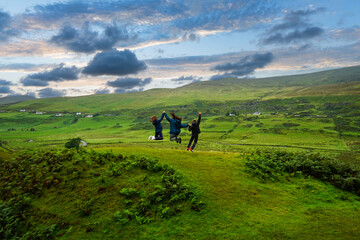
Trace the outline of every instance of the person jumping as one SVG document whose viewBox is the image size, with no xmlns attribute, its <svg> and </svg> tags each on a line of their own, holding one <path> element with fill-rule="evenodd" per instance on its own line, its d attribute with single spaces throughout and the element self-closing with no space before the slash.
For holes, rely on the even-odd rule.
<svg viewBox="0 0 360 240">
<path fill-rule="evenodd" d="M 159 120 L 156 116 L 152 116 L 150 120 L 155 127 L 155 136 L 150 135 L 148 139 L 149 140 L 163 140 L 163 136 L 162 132 L 163 128 L 161 122 L 162 121 L 164 117 L 164 112 Z"/>
<path fill-rule="evenodd" d="M 192 135 L 188 144 L 187 148 L 188 152 L 190 150 L 192 153 L 197 143 L 199 134 L 201 133 L 199 125 L 200 125 L 201 117 L 201 112 L 199 112 L 199 115 L 198 120 L 194 119 L 191 125 L 189 124 L 188 130 L 192 132 Z M 190 147 L 193 140 L 194 142 L 191 148 Z"/>
<path fill-rule="evenodd" d="M 180 134 L 181 130 L 181 128 L 185 128 L 188 127 L 188 124 L 183 124 L 181 123 L 182 119 L 174 114 L 175 113 L 169 113 L 171 114 L 173 118 L 171 120 L 169 117 L 164 110 L 163 113 L 164 114 L 166 119 L 169 121 L 170 125 L 170 141 L 174 141 L 174 139 L 177 143 L 181 144 L 181 138 L 177 136 Z"/>
</svg>

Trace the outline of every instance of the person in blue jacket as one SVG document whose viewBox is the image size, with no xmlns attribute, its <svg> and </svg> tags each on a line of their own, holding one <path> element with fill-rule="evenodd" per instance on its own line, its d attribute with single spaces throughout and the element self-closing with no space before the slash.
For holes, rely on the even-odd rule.
<svg viewBox="0 0 360 240">
<path fill-rule="evenodd" d="M 164 114 L 166 119 L 169 121 L 170 125 L 170 141 L 175 141 L 180 144 L 181 142 L 181 138 L 177 136 L 180 134 L 181 130 L 181 128 L 185 128 L 188 127 L 188 124 L 183 124 L 181 123 L 182 119 L 174 114 L 175 113 L 169 113 L 171 114 L 173 118 L 171 119 L 163 110 L 163 114 Z"/>
<path fill-rule="evenodd" d="M 164 112 L 159 120 L 156 116 L 152 116 L 151 120 L 150 120 L 155 127 L 155 136 L 150 135 L 148 139 L 149 140 L 163 140 L 163 136 L 162 132 L 163 128 L 161 122 L 162 121 L 164 117 Z"/>
</svg>

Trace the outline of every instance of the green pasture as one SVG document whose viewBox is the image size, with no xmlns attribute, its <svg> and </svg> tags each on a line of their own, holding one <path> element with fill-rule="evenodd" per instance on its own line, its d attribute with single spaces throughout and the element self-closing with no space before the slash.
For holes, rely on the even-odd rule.
<svg viewBox="0 0 360 240">
<path fill-rule="evenodd" d="M 357 239 L 360 235 L 357 225 L 359 224 L 360 205 L 356 196 L 336 189 L 329 185 L 310 178 L 296 178 L 289 181 L 284 180 L 276 183 L 261 183 L 245 172 L 244 167 L 243 157 L 247 152 L 226 153 L 215 151 L 197 151 L 192 154 L 181 149 L 164 149 L 154 142 L 151 147 L 140 147 L 134 145 L 99 148 L 96 151 L 111 151 L 115 153 L 130 154 L 155 158 L 174 167 L 184 174 L 187 180 L 193 185 L 197 187 L 202 200 L 206 202 L 206 208 L 199 213 L 186 213 L 161 222 L 144 225 L 130 226 L 134 229 L 125 228 L 123 232 L 109 237 L 121 236 L 125 239 L 252 239 Z M 88 234 L 84 237 L 93 238 L 108 236 L 100 233 L 101 228 L 97 234 Z M 101 222 L 101 218 L 93 221 Z"/>
<path fill-rule="evenodd" d="M 118 192 L 131 186 L 139 190 L 143 188 L 153 190 L 163 176 L 146 173 L 136 170 L 122 178 L 113 175 L 122 164 L 74 160 L 65 164 L 68 168 L 63 177 L 62 188 L 51 188 L 44 190 L 44 194 L 31 198 L 32 215 L 28 216 L 30 220 L 45 226 L 61 223 L 61 233 L 55 238 L 64 239 L 360 239 L 360 196 L 339 189 L 330 184 L 305 175 L 289 176 L 282 175 L 279 181 L 261 181 L 245 170 L 245 157 L 259 150 L 320 153 L 353 165 L 357 170 L 360 165 L 360 90 L 359 86 L 360 66 L 311 74 L 261 79 L 225 79 L 218 81 L 200 82 L 175 89 L 157 89 L 134 93 L 99 95 L 69 98 L 36 99 L 0 106 L 0 132 L 0 161 L 8 160 L 22 150 L 31 149 L 62 149 L 69 139 L 80 137 L 89 144 L 84 148 L 102 153 L 110 152 L 126 156 L 145 157 L 173 167 L 183 175 L 186 183 L 195 188 L 198 198 L 207 205 L 201 212 L 184 210 L 171 217 L 166 217 L 144 224 L 134 221 L 124 225 L 115 220 L 114 214 L 119 206 L 124 207 L 124 199 Z M 201 132 L 198 144 L 193 153 L 185 150 L 191 134 L 184 128 L 181 133 L 182 145 L 169 141 L 169 124 L 164 118 L 163 123 L 164 141 L 148 141 L 149 135 L 154 135 L 154 127 L 149 120 L 152 115 L 160 117 L 163 110 L 169 113 L 173 110 L 187 124 L 198 117 L 198 111 L 202 112 Z M 52 167 L 34 164 L 34 168 L 46 168 L 49 172 L 49 182 L 60 172 L 52 171 Z M 79 214 L 79 210 L 92 205 L 94 210 L 86 216 Z M 104 193 L 98 191 L 99 187 L 115 190 Z M 43 111 L 44 115 L 36 115 L 33 111 Z M 85 118 L 85 114 L 94 114 L 93 118 Z M 62 117 L 56 117 L 55 113 L 63 113 Z M 39 171 L 39 176 L 44 176 L 44 171 Z M 75 112 L 81 112 L 82 116 L 76 116 Z M 103 177 L 97 176 L 110 176 L 108 181 Z M 26 112 L 18 111 L 26 108 Z"/>
</svg>

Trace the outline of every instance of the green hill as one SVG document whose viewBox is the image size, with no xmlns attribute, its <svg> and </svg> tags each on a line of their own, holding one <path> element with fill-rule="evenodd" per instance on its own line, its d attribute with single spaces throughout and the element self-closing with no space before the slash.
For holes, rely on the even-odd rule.
<svg viewBox="0 0 360 240">
<path fill-rule="evenodd" d="M 33 99 L 35 98 L 30 96 L 24 95 L 17 95 L 15 96 L 9 96 L 1 98 L 0 99 L 0 105 L 9 104 L 20 102 Z"/>
<path fill-rule="evenodd" d="M 231 78 L 215 81 L 198 82 L 175 89 L 154 89 L 142 92 L 119 94 L 95 95 L 80 97 L 69 97 L 45 99 L 38 99 L 26 101 L 11 105 L 7 109 L 15 110 L 22 108 L 30 110 L 38 110 L 52 112 L 61 112 L 65 111 L 70 112 L 86 112 L 90 113 L 103 112 L 116 112 L 122 110 L 130 110 L 154 108 L 161 108 L 165 106 L 180 106 L 192 104 L 200 101 L 204 101 L 216 104 L 223 103 L 229 101 L 242 101 L 256 99 L 264 100 L 278 98 L 286 98 L 302 96 L 350 95 L 360 94 L 360 66 L 352 67 L 307 74 L 257 79 L 235 79 Z"/>
<path fill-rule="evenodd" d="M 359 66 L 310 74 L 259 79 L 226 79 L 210 82 L 200 82 L 174 89 L 155 89 L 137 93 L 98 95 L 68 98 L 35 99 L 0 107 L 9 111 L 0 113 L 0 239 L 7 239 L 359 239 L 360 209 L 360 95 Z M 196 118 L 199 111 L 203 113 L 199 141 L 194 152 L 187 151 L 185 146 L 191 135 L 185 128 L 181 131 L 182 145 L 169 141 L 169 122 L 162 120 L 164 141 L 148 141 L 148 136 L 155 133 L 149 118 L 154 114 L 159 116 L 163 110 L 174 111 L 187 123 Z M 63 150 L 70 138 L 80 138 L 87 142 L 87 146 L 78 150 Z M 73 112 L 92 113 L 93 117 L 78 116 Z M 30 110 L 44 111 L 40 116 Z M 63 112 L 62 116 L 55 116 L 56 112 Z M 28 112 L 18 112 L 24 108 Z"/>
</svg>

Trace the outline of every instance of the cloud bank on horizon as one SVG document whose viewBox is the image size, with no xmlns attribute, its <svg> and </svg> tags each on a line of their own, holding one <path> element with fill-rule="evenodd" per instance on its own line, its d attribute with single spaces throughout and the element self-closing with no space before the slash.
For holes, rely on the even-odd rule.
<svg viewBox="0 0 360 240">
<path fill-rule="evenodd" d="M 356 10 L 360 8 L 360 1 L 343 0 L 341 5 L 336 0 L 316 0 L 310 4 L 303 1 L 231 0 L 169 0 L 108 1 L 82 0 L 50 0 L 45 3 L 34 0 L 19 0 L 15 2 L 0 2 L 0 96 L 19 94 L 31 94 L 41 98 L 95 94 L 121 93 L 139 91 L 157 87 L 175 87 L 199 81 L 216 80 L 227 77 L 244 78 L 265 77 L 307 72 L 360 64 L 360 17 Z"/>
</svg>

